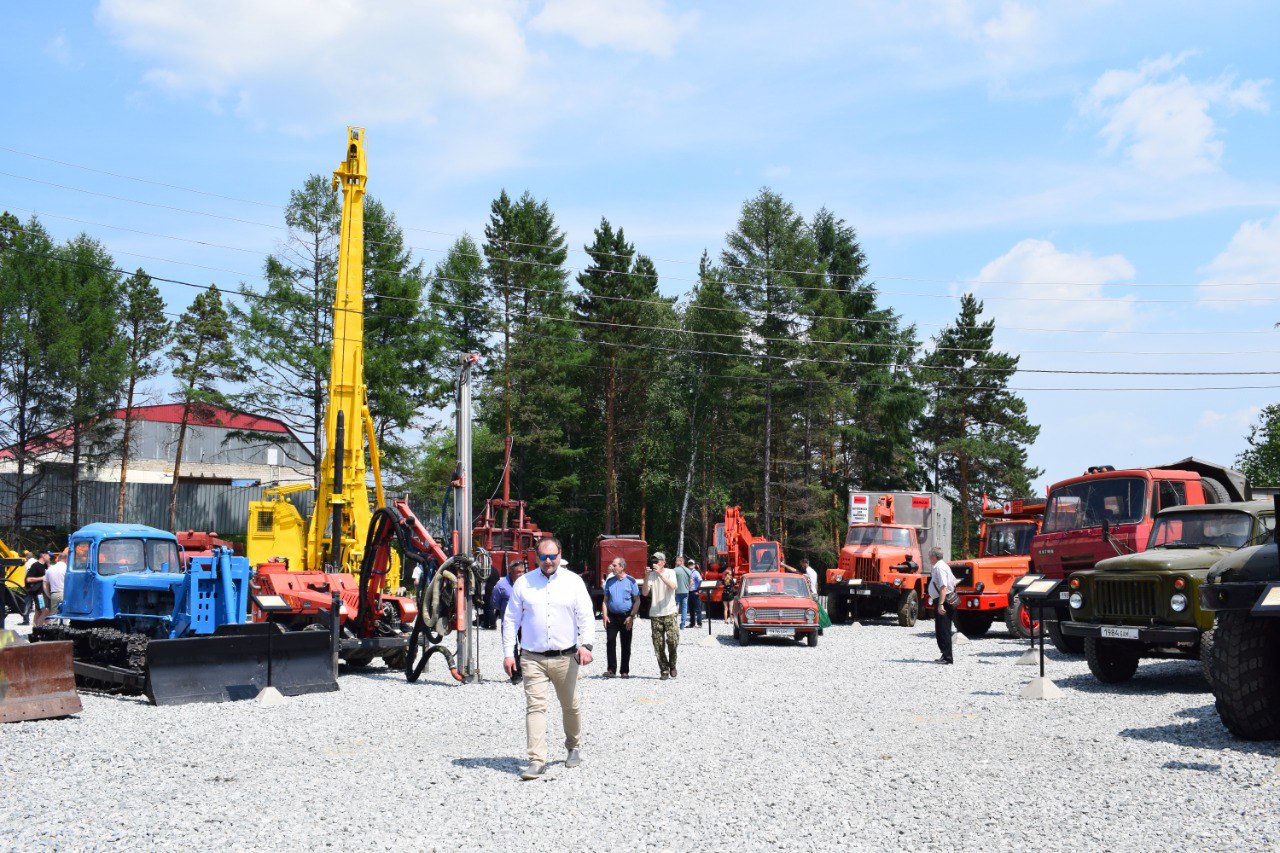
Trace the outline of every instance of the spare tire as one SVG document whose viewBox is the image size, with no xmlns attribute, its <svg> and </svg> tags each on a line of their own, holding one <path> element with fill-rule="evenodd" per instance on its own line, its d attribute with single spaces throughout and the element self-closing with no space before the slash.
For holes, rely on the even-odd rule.
<svg viewBox="0 0 1280 853">
<path fill-rule="evenodd" d="M 1218 504 L 1230 502 L 1231 500 L 1230 494 L 1225 485 L 1218 481 L 1207 477 L 1202 477 L 1201 482 L 1207 504 Z"/>
</svg>

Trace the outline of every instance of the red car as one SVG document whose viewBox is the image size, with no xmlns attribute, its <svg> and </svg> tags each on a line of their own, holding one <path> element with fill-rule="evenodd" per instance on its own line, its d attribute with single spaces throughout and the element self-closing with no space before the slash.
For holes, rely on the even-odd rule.
<svg viewBox="0 0 1280 853">
<path fill-rule="evenodd" d="M 819 632 L 819 617 L 817 604 L 813 598 L 806 577 L 799 574 L 780 572 L 756 572 L 743 575 L 732 608 L 734 635 L 741 645 L 748 645 L 755 637 L 782 636 L 806 641 L 811 648 L 817 645 Z"/>
</svg>

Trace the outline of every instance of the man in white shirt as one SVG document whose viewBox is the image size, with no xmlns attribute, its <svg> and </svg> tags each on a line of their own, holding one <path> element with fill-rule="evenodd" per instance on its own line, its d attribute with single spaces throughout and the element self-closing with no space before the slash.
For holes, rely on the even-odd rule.
<svg viewBox="0 0 1280 853">
<path fill-rule="evenodd" d="M 674 571 L 665 567 L 665 554 L 657 551 L 653 556 L 653 565 L 646 571 L 643 594 L 650 597 L 649 613 L 651 624 L 651 633 L 662 681 L 677 676 L 676 666 L 679 639 L 678 612 L 676 596 L 677 579 Z"/>
<path fill-rule="evenodd" d="M 947 596 L 956 590 L 957 580 L 949 566 L 943 559 L 943 550 L 936 546 L 930 550 L 930 556 L 934 561 L 927 590 L 928 596 L 935 609 L 935 637 L 941 653 L 938 663 L 953 664 L 952 626 L 953 614 L 952 609 L 947 603 Z"/>
<path fill-rule="evenodd" d="M 519 670 L 523 676 L 526 698 L 526 728 L 529 763 L 521 772 L 521 778 L 528 780 L 541 778 L 546 771 L 546 715 L 549 682 L 554 687 L 561 707 L 568 754 L 565 766 L 572 769 L 580 764 L 581 714 L 576 690 L 579 667 L 591 663 L 595 622 L 591 598 L 581 577 L 561 565 L 561 544 L 552 536 L 539 541 L 537 548 L 537 570 L 527 572 L 514 583 L 503 619 L 504 668 L 510 677 L 516 673 L 515 643 L 518 631 L 522 650 Z"/>
<path fill-rule="evenodd" d="M 57 557 L 56 561 L 46 572 L 43 584 L 43 588 L 49 603 L 50 615 L 56 615 L 59 611 L 63 599 L 67 566 L 68 551 L 64 550 Z"/>
<path fill-rule="evenodd" d="M 810 589 L 812 597 L 816 598 L 818 595 L 818 577 L 817 573 L 811 566 L 808 558 L 802 558 L 801 563 L 801 569 L 807 579 Z"/>
</svg>

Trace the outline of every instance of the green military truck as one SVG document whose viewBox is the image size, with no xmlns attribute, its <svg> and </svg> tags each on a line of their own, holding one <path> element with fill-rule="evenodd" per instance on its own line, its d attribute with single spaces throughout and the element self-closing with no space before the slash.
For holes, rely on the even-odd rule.
<svg viewBox="0 0 1280 853">
<path fill-rule="evenodd" d="M 1230 554 L 1215 565 L 1200 588 L 1200 604 L 1202 609 L 1216 616 L 1215 641 L 1207 657 L 1216 708 L 1225 726 L 1237 737 L 1250 740 L 1280 740 L 1280 554 L 1273 529 L 1268 544 L 1261 544 Z M 1280 496 L 1275 501 L 1275 512 L 1280 513 Z"/>
<path fill-rule="evenodd" d="M 1275 511 L 1270 501 L 1242 502 L 1172 507 L 1157 514 L 1145 550 L 1099 561 L 1094 569 L 1073 573 L 1068 580 L 1070 622 L 1061 623 L 1062 634 L 1082 638 L 1089 669 L 1100 682 L 1117 683 L 1132 679 L 1142 658 L 1188 659 L 1205 661 L 1206 677 L 1211 678 L 1206 655 L 1213 644 L 1214 615 L 1201 606 L 1199 591 L 1214 564 L 1238 550 L 1261 540 L 1275 527 Z"/>
</svg>

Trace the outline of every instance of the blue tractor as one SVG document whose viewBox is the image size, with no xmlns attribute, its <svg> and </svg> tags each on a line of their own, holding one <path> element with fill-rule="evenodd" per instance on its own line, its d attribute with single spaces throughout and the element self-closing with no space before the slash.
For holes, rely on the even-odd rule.
<svg viewBox="0 0 1280 853">
<path fill-rule="evenodd" d="M 63 602 L 52 620 L 32 631 L 33 641 L 71 640 L 74 645 L 74 668 L 79 686 L 119 692 L 143 692 L 156 705 L 252 698 L 265 686 L 274 686 L 286 695 L 337 689 L 331 638 L 327 632 L 306 632 L 287 637 L 275 625 L 247 622 L 252 572 L 247 560 L 220 547 L 212 555 L 185 559 L 173 533 L 141 525 L 95 523 L 76 531 L 70 538 Z"/>
</svg>

